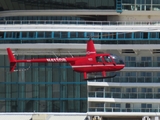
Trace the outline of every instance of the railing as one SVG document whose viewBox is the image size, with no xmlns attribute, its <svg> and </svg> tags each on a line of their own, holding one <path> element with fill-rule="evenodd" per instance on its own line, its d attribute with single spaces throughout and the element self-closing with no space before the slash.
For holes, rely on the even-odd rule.
<svg viewBox="0 0 160 120">
<path fill-rule="evenodd" d="M 111 82 L 126 83 L 160 83 L 160 77 L 156 76 L 158 77 L 137 77 L 139 76 L 135 77 L 137 76 L 133 77 L 135 76 L 125 77 L 121 76 L 117 76 L 117 77 L 110 79 L 106 79 L 92 80 L 92 82 Z"/>
<path fill-rule="evenodd" d="M 104 107 L 106 108 L 102 107 L 89 107 L 89 112 L 159 112 L 160 110 L 159 108 L 124 108 L 110 107 Z"/>
<path fill-rule="evenodd" d="M 160 25 L 160 21 L 89 21 L 73 20 L 1 20 L 0 23 L 1 25 L 5 25 L 10 24 L 8 25 L 21 24 L 72 24 L 76 25 L 74 24 L 79 25 L 118 25 L 116 26 L 121 25 Z"/>
<path fill-rule="evenodd" d="M 92 92 L 88 92 L 88 97 L 101 98 L 115 98 L 130 99 L 160 99 L 160 94 L 159 92 L 151 93 L 153 92 L 148 92 L 144 93 L 140 92 L 129 93 L 125 92 L 110 92 L 96 91 L 90 91 Z"/>
<path fill-rule="evenodd" d="M 157 62 L 125 62 L 125 66 L 128 67 L 160 67 L 160 62 L 159 61 Z"/>
</svg>

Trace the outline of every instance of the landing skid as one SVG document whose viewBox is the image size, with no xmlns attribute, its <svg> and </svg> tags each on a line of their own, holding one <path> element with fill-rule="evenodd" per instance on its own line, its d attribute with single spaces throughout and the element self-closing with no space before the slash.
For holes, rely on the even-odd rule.
<svg viewBox="0 0 160 120">
<path fill-rule="evenodd" d="M 91 78 L 83 79 L 86 80 L 93 80 L 97 79 L 95 80 L 99 79 L 112 78 L 116 77 L 116 74 L 112 76 L 103 77 L 99 77 Z"/>
</svg>

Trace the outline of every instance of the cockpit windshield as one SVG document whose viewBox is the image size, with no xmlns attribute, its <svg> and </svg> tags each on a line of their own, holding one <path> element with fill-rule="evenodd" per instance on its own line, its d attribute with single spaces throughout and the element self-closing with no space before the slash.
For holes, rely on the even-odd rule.
<svg viewBox="0 0 160 120">
<path fill-rule="evenodd" d="M 111 55 L 112 59 L 114 60 L 116 64 L 124 64 L 124 62 L 119 56 L 115 55 Z"/>
</svg>

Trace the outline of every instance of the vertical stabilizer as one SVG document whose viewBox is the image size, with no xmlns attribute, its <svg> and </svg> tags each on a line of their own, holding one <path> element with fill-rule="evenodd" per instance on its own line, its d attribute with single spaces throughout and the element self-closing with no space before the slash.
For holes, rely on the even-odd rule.
<svg viewBox="0 0 160 120">
<path fill-rule="evenodd" d="M 94 45 L 93 40 L 90 39 L 87 43 L 87 49 L 86 53 L 87 55 L 96 54 L 96 51 Z"/>
<path fill-rule="evenodd" d="M 16 60 L 10 48 L 7 48 L 7 51 L 10 64 L 10 72 L 13 72 L 16 66 Z"/>
</svg>

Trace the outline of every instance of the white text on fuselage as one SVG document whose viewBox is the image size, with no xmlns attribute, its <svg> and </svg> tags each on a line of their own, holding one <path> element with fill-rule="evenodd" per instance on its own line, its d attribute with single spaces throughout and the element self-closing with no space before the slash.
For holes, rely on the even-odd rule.
<svg viewBox="0 0 160 120">
<path fill-rule="evenodd" d="M 47 58 L 47 60 L 46 58 L 47 62 L 66 62 L 66 59 L 64 58 Z"/>
</svg>

